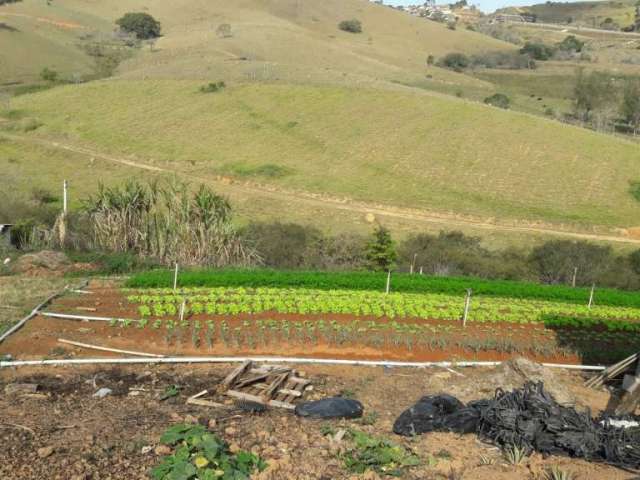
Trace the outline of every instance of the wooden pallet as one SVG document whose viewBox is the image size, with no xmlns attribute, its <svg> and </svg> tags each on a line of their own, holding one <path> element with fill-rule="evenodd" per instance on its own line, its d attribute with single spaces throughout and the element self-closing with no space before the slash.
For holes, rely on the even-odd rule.
<svg viewBox="0 0 640 480">
<path fill-rule="evenodd" d="M 284 366 L 270 365 L 254 366 L 251 361 L 247 361 L 232 371 L 222 382 L 219 390 L 228 396 L 241 400 L 286 409 L 295 409 L 295 403 L 303 399 L 305 391 L 310 384 L 310 380 L 301 377 L 294 369 Z"/>
</svg>

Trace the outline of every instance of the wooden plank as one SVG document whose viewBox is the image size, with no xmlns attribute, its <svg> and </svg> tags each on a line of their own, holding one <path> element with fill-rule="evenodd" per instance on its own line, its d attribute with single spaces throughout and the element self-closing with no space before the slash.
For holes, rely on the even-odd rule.
<svg viewBox="0 0 640 480">
<path fill-rule="evenodd" d="M 210 407 L 219 408 L 224 408 L 227 407 L 223 404 L 216 402 L 206 400 L 202 399 L 195 399 L 191 398 L 186 401 L 187 404 L 194 405 Z"/>
<path fill-rule="evenodd" d="M 294 397 L 300 397 L 304 394 L 301 392 L 296 390 L 286 389 L 282 389 L 278 390 L 278 393 L 291 396 Z"/>
<path fill-rule="evenodd" d="M 223 381 L 221 385 L 222 388 L 228 388 L 234 383 L 237 378 L 241 375 L 248 369 L 249 369 L 252 363 L 251 360 L 247 360 L 232 371 Z"/>
<path fill-rule="evenodd" d="M 277 391 L 288 379 L 292 372 L 284 372 L 286 373 L 279 374 L 273 382 L 269 386 L 264 392 L 263 397 L 268 400 L 272 398 Z"/>
<path fill-rule="evenodd" d="M 225 393 L 232 397 L 237 398 L 241 400 L 253 402 L 280 408 L 290 409 L 291 410 L 295 409 L 295 405 L 288 402 L 277 401 L 277 400 L 264 401 L 262 397 L 244 393 L 233 390 L 229 390 Z"/>
<path fill-rule="evenodd" d="M 292 370 L 287 368 L 281 368 L 283 369 L 269 371 L 244 379 L 240 380 L 235 384 L 234 388 L 239 389 L 246 386 L 261 380 L 265 380 L 269 377 L 278 374 L 289 372 Z"/>
<path fill-rule="evenodd" d="M 639 358 L 639 354 L 634 354 L 611 366 L 606 369 L 596 376 L 590 379 L 585 382 L 585 386 L 590 387 L 598 387 L 604 383 L 607 380 L 614 377 L 628 368 Z"/>
</svg>

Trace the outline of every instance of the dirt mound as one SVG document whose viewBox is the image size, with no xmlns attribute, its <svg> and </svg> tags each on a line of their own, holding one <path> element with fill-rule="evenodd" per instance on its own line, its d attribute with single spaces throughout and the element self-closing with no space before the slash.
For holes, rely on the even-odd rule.
<svg viewBox="0 0 640 480">
<path fill-rule="evenodd" d="M 536 382 L 543 381 L 545 390 L 561 405 L 574 405 L 576 401 L 575 397 L 561 379 L 550 369 L 523 357 L 519 357 L 502 363 L 498 368 L 495 373 L 491 378 L 496 383 L 497 387 L 501 388 L 506 391 L 513 390 L 520 387 L 527 382 Z"/>
<path fill-rule="evenodd" d="M 26 254 L 18 258 L 14 264 L 12 269 L 13 273 L 22 274 L 29 276 L 49 276 L 62 275 L 73 267 L 72 263 L 64 253 L 45 250 L 37 253 L 30 254 Z"/>
</svg>

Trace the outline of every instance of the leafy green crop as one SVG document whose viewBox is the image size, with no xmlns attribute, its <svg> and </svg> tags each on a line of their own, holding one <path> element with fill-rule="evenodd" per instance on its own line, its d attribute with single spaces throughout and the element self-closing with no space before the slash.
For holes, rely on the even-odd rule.
<svg viewBox="0 0 640 480">
<path fill-rule="evenodd" d="M 419 457 L 411 453 L 401 446 L 393 443 L 385 439 L 370 436 L 362 432 L 352 430 L 350 433 L 353 438 L 354 446 L 343 455 L 343 460 L 346 468 L 354 473 L 363 473 L 368 470 L 373 470 L 380 474 L 392 476 L 401 476 L 404 470 L 413 466 L 419 465 L 420 461 Z"/>
<path fill-rule="evenodd" d="M 250 452 L 240 451 L 235 454 L 230 452 L 228 444 L 206 430 L 203 426 L 178 424 L 168 429 L 161 438 L 161 443 L 176 447 L 173 454 L 163 458 L 160 464 L 153 468 L 151 475 L 154 480 L 248 480 L 254 471 L 262 471 L 267 466 L 264 461 Z"/>
<path fill-rule="evenodd" d="M 372 272 L 289 272 L 266 270 L 192 270 L 180 272 L 180 285 L 186 287 L 235 287 L 256 288 L 265 287 L 280 288 L 330 290 L 342 289 L 355 290 L 385 291 L 386 275 Z M 485 280 L 476 278 L 434 277 L 423 275 L 392 274 L 391 288 L 392 292 L 417 293 L 439 293 L 455 295 L 462 295 L 471 287 L 476 295 L 487 297 L 505 297 L 519 299 L 534 299 L 575 303 L 585 305 L 589 298 L 589 289 L 555 285 L 554 286 L 512 281 Z M 596 303 L 601 306 L 640 307 L 640 293 L 620 291 L 611 289 L 597 289 L 596 294 Z M 167 288 L 173 286 L 173 273 L 165 270 L 158 270 L 135 275 L 128 280 L 126 286 L 133 288 Z"/>
</svg>

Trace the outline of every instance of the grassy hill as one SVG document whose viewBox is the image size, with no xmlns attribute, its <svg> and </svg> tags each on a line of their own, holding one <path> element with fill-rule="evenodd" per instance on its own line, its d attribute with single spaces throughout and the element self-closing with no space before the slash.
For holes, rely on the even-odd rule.
<svg viewBox="0 0 640 480">
<path fill-rule="evenodd" d="M 536 14 L 538 22 L 574 24 L 598 28 L 605 19 L 610 18 L 622 28 L 631 24 L 634 20 L 636 0 L 611 0 L 609 1 L 589 1 L 567 2 L 547 2 L 525 7 L 515 7 L 498 10 L 512 13 L 519 12 Z"/>
<path fill-rule="evenodd" d="M 52 48 L 61 57 L 37 56 L 20 71 L 20 57 L 35 48 L 35 40 L 25 40 L 22 55 L 13 42 L 3 56 L 10 59 L 3 81 L 29 81 L 46 65 L 69 75 L 83 68 L 91 72 L 93 60 L 82 52 L 86 41 L 108 41 L 115 20 L 127 11 L 147 11 L 163 24 L 163 35 L 152 48 L 144 46 L 120 65 L 113 79 L 60 86 L 43 92 L 12 98 L 10 110 L 0 113 L 0 165 L 14 177 L 16 189 L 26 195 L 35 186 L 57 188 L 63 177 L 72 179 L 77 195 L 88 193 L 102 180 L 111 182 L 134 176 L 177 174 L 187 179 L 209 181 L 232 199 L 245 218 L 273 218 L 311 223 L 333 230 L 369 229 L 364 213 L 373 211 L 388 224 L 406 231 L 430 228 L 467 228 L 470 233 L 493 235 L 493 224 L 545 226 L 559 230 L 610 231 L 639 224 L 640 205 L 629 193 L 630 182 L 638 181 L 637 144 L 526 114 L 489 107 L 477 102 L 502 87 L 522 111 L 541 112 L 549 95 L 550 105 L 567 106 L 568 82 L 558 91 L 552 87 L 555 72 L 542 69 L 535 73 L 486 71 L 473 76 L 426 65 L 427 55 L 441 56 L 454 51 L 468 54 L 514 50 L 518 47 L 465 29 L 453 29 L 362 0 L 179 0 L 175 1 L 55 0 L 49 7 L 32 0 L 0 8 L 1 21 L 19 26 L 7 34 L 60 40 Z M 339 21 L 356 17 L 363 23 L 363 34 L 352 34 L 337 29 Z M 202 94 L 199 87 L 210 81 L 225 81 L 228 87 L 218 93 Z M 530 241 L 535 233 L 522 230 L 502 233 L 518 243 Z M 223 39 L 216 33 L 221 24 L 230 24 L 231 36 Z M 459 221 L 462 217 L 478 220 L 471 226 Z"/>
<path fill-rule="evenodd" d="M 628 192 L 630 182 L 640 179 L 637 168 L 637 144 L 522 114 L 508 112 L 471 102 L 418 93 L 332 87 L 253 84 L 236 85 L 214 94 L 200 93 L 200 81 L 149 81 L 114 80 L 62 87 L 15 100 L 14 107 L 24 115 L 44 124 L 32 134 L 58 138 L 199 177 L 224 175 L 277 185 L 281 187 L 394 205 L 478 215 L 604 225 L 634 225 L 640 213 L 640 205 Z"/>
</svg>

